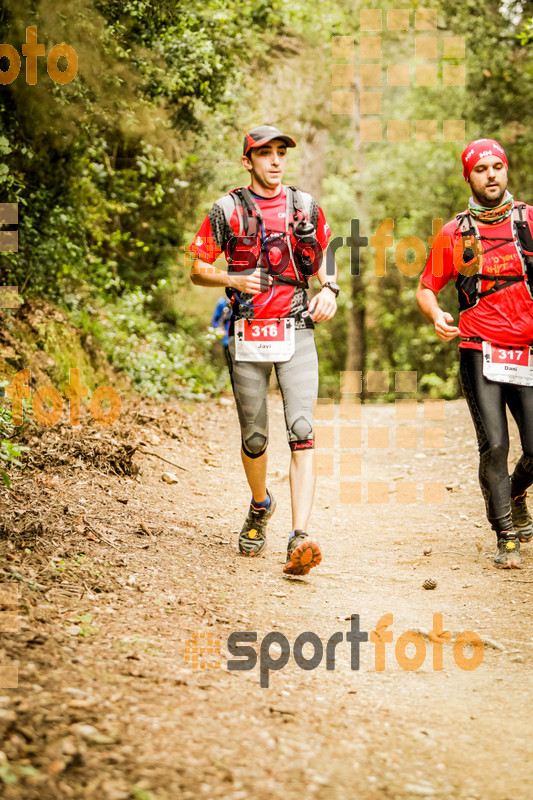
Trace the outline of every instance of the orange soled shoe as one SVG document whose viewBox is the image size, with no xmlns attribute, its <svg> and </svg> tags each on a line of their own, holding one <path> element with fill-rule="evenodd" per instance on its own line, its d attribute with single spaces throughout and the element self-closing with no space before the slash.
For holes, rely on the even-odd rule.
<svg viewBox="0 0 533 800">
<path fill-rule="evenodd" d="M 318 542 L 303 531 L 299 530 L 295 530 L 288 543 L 286 564 L 283 571 L 285 574 L 300 575 L 304 575 L 308 574 L 311 568 L 317 566 L 322 561 L 321 551 Z"/>
</svg>

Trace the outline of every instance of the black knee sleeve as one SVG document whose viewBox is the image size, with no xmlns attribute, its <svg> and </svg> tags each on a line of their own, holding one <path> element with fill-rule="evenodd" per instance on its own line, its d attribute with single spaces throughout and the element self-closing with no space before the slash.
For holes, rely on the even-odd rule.
<svg viewBox="0 0 533 800">
<path fill-rule="evenodd" d="M 293 441 L 289 442 L 290 450 L 292 451 L 296 451 L 312 449 L 314 448 L 314 442 L 312 438 L 301 441 Z"/>
</svg>

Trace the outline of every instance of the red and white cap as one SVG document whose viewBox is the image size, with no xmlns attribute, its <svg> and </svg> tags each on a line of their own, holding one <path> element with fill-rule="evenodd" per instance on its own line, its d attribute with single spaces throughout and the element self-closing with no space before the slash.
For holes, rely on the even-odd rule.
<svg viewBox="0 0 533 800">
<path fill-rule="evenodd" d="M 508 168 L 508 161 L 503 147 L 495 140 L 486 138 L 474 140 L 467 145 L 461 157 L 464 169 L 462 170 L 466 182 L 470 173 L 477 162 L 484 157 L 491 155 L 499 157 L 505 164 Z"/>
<path fill-rule="evenodd" d="M 245 134 L 243 148 L 243 155 L 247 155 L 248 151 L 253 148 L 262 146 L 274 139 L 281 139 L 289 147 L 296 147 L 296 142 L 290 137 L 283 133 L 276 127 L 268 125 L 264 125 L 255 128 Z"/>
</svg>

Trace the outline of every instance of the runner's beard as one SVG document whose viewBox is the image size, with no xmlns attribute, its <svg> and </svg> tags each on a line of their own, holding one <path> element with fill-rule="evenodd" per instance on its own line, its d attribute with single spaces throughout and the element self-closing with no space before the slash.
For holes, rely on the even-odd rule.
<svg viewBox="0 0 533 800">
<path fill-rule="evenodd" d="M 474 194 L 476 201 L 480 205 L 495 207 L 499 206 L 505 196 L 506 188 L 502 188 L 504 189 L 500 189 L 500 193 L 496 198 L 487 194 L 486 190 L 482 190 L 482 194 Z"/>
</svg>

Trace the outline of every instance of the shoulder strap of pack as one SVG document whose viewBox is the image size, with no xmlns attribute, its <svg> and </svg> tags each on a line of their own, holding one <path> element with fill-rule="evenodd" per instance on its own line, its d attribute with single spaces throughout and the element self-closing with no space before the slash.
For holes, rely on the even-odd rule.
<svg viewBox="0 0 533 800">
<path fill-rule="evenodd" d="M 474 307 L 478 303 L 480 298 L 481 276 L 480 271 L 470 275 L 466 275 L 459 271 L 456 278 L 456 285 L 459 295 L 459 304 L 461 313 L 465 310 Z M 465 245 L 465 239 L 470 239 L 469 244 L 472 245 L 472 259 L 476 258 L 476 247 L 474 243 L 477 239 L 477 244 L 481 247 L 477 225 L 468 210 L 467 210 L 456 215 L 457 225 L 456 232 L 460 233 L 463 241 L 463 260 L 466 252 Z"/>
<path fill-rule="evenodd" d="M 464 236 L 472 236 L 479 237 L 479 232 L 474 220 L 468 210 L 456 215 L 458 226 L 456 230 Z"/>
<path fill-rule="evenodd" d="M 293 186 L 287 186 L 287 225 L 296 218 L 300 219 L 304 218 L 312 223 L 316 229 L 318 225 L 318 216 L 319 208 L 318 204 L 314 199 L 311 194 L 301 191 Z"/>
<path fill-rule="evenodd" d="M 313 198 L 310 194 L 302 192 L 297 188 L 293 186 L 287 186 L 286 189 L 288 204 L 288 213 L 290 213 L 291 219 L 290 221 L 303 218 L 310 219 L 311 215 L 311 207 L 313 202 Z"/>
<path fill-rule="evenodd" d="M 245 187 L 242 187 L 234 192 L 238 195 L 242 204 L 245 214 L 246 222 L 255 217 L 261 222 L 262 220 L 262 214 L 258 205 L 249 189 Z"/>
<path fill-rule="evenodd" d="M 528 221 L 527 208 L 526 203 L 518 203 L 513 207 L 512 214 L 512 221 L 516 229 L 517 240 L 526 280 L 526 288 L 533 299 L 533 238 L 530 226 Z"/>
<path fill-rule="evenodd" d="M 304 203 L 303 199 L 302 194 L 299 189 L 293 186 L 287 186 L 286 189 L 287 198 L 289 202 L 290 206 L 291 215 L 295 218 L 299 216 L 299 212 L 305 213 Z"/>
<path fill-rule="evenodd" d="M 248 189 L 244 187 L 240 187 L 232 190 L 217 201 L 217 205 L 222 208 L 228 225 L 231 229 L 231 219 L 234 211 L 236 208 L 239 221 L 239 236 L 248 234 L 250 227 L 250 219 L 257 218 L 261 221 L 262 217 L 260 210 L 257 204 Z"/>
<path fill-rule="evenodd" d="M 232 230 L 231 221 L 235 207 L 238 211 L 239 227 L 239 235 L 242 235 L 243 231 L 243 217 L 242 204 L 239 197 L 236 195 L 235 191 L 232 191 L 217 200 L 216 205 L 223 211 L 227 225 L 230 231 Z"/>
<path fill-rule="evenodd" d="M 512 212 L 512 218 L 516 228 L 519 242 L 526 255 L 533 255 L 533 238 L 527 218 L 527 207 L 525 203 L 521 203 L 514 206 Z"/>
<path fill-rule="evenodd" d="M 292 226 L 297 219 L 302 218 L 303 212 L 303 202 L 299 190 L 293 186 L 286 186 L 286 203 L 285 226 L 286 233 L 290 231 Z M 291 259 L 292 257 L 292 248 L 289 241 L 289 248 L 291 252 Z"/>
</svg>

